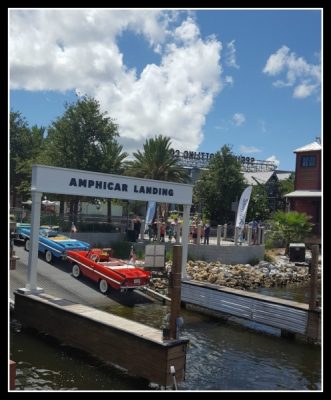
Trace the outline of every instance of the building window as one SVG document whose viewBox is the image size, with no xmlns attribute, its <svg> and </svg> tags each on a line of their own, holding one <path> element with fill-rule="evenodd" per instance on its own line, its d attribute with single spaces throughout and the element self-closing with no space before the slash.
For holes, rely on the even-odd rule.
<svg viewBox="0 0 331 400">
<path fill-rule="evenodd" d="M 316 156 L 314 155 L 305 155 L 301 157 L 301 167 L 315 167 L 316 165 Z"/>
</svg>

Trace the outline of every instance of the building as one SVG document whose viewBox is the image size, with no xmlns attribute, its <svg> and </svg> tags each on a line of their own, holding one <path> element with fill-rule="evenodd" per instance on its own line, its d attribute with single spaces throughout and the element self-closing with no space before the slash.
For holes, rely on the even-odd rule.
<svg viewBox="0 0 331 400">
<path fill-rule="evenodd" d="M 294 150 L 296 154 L 295 185 L 295 190 L 285 196 L 289 201 L 288 210 L 295 211 L 308 214 L 312 217 L 310 222 L 314 224 L 313 233 L 320 237 L 321 231 L 321 155 L 322 147 L 318 142 L 314 142 Z"/>
<path fill-rule="evenodd" d="M 284 201 L 279 190 L 279 182 L 283 180 L 289 179 L 293 173 L 292 171 L 277 170 L 276 169 L 272 171 L 256 172 L 245 172 L 243 173 L 246 183 L 253 186 L 258 185 L 265 185 L 267 193 L 269 204 L 269 208 L 273 213 L 279 209 L 286 208 L 283 204 Z"/>
</svg>

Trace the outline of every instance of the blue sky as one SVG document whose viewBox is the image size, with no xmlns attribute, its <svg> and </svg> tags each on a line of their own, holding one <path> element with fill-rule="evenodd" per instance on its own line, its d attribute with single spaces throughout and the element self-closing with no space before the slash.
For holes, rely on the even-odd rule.
<svg viewBox="0 0 331 400">
<path fill-rule="evenodd" d="M 118 123 L 120 135 L 119 141 L 128 153 L 141 148 L 146 139 L 159 134 L 170 136 L 174 147 L 180 150 L 193 150 L 213 153 L 226 144 L 231 145 L 234 153 L 262 160 L 275 160 L 280 170 L 294 170 L 295 162 L 294 150 L 314 141 L 321 133 L 321 9 L 231 10 L 222 9 L 204 10 L 128 10 L 96 9 L 54 10 L 50 9 L 30 10 L 9 10 L 10 108 L 21 113 L 31 125 L 47 126 L 64 112 L 64 103 L 76 101 L 78 95 L 87 94 L 96 98 L 104 109 Z"/>
</svg>

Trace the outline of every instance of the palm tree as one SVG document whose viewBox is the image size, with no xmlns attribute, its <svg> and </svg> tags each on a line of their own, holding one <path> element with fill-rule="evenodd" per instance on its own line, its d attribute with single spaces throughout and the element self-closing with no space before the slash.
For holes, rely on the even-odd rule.
<svg viewBox="0 0 331 400">
<path fill-rule="evenodd" d="M 167 181 L 186 183 L 190 182 L 190 177 L 184 168 L 179 165 L 178 159 L 171 150 L 171 145 L 170 138 L 160 135 L 153 138 L 147 139 L 143 147 L 143 153 L 139 150 L 132 154 L 136 159 L 128 163 L 128 168 L 126 173 L 132 176 L 158 180 Z"/>
</svg>

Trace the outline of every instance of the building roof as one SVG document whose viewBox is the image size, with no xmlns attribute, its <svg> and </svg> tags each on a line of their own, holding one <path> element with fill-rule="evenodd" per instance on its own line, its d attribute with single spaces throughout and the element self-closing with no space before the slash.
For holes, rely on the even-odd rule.
<svg viewBox="0 0 331 400">
<path fill-rule="evenodd" d="M 322 193 L 321 191 L 315 190 L 296 190 L 285 195 L 284 197 L 291 197 L 289 198 L 298 197 L 321 197 Z"/>
<path fill-rule="evenodd" d="M 290 178 L 290 177 L 292 173 L 293 172 L 284 171 L 278 172 L 276 169 L 275 173 L 277 176 L 278 180 L 285 180 L 289 178 Z"/>
<path fill-rule="evenodd" d="M 313 142 L 311 143 L 306 145 L 295 150 L 294 149 L 294 153 L 299 152 L 317 151 L 319 151 L 323 148 L 322 147 L 318 142 Z"/>
<path fill-rule="evenodd" d="M 243 174 L 244 178 L 249 185 L 266 184 L 274 174 L 275 175 L 279 181 L 284 180 L 289 178 L 291 174 L 291 172 L 287 171 L 281 171 L 273 170 L 275 171 L 255 172 L 244 172 Z"/>
<path fill-rule="evenodd" d="M 267 183 L 269 179 L 270 179 L 274 172 L 275 171 L 269 171 L 265 172 L 244 172 L 243 174 L 244 178 L 249 185 L 252 185 L 263 184 Z"/>
</svg>

